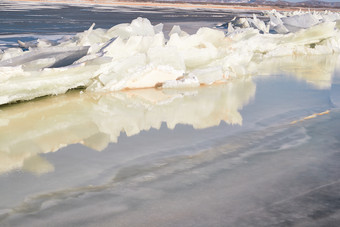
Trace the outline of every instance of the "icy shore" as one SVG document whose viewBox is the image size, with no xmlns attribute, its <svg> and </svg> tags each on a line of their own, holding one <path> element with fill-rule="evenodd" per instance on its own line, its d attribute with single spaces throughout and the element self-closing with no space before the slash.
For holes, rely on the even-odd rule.
<svg viewBox="0 0 340 227">
<path fill-rule="evenodd" d="M 107 30 L 103 29 L 94 29 L 94 25 L 87 30 L 70 38 L 63 38 L 55 41 L 45 40 L 39 40 L 29 43 L 19 42 L 20 48 L 9 48 L 0 53 L 0 105 L 23 100 L 28 100 L 43 96 L 62 94 L 71 89 L 82 87 L 91 92 L 103 92 L 154 87 L 163 88 L 196 87 L 202 85 L 225 82 L 233 78 L 252 75 L 265 74 L 267 69 L 262 68 L 277 57 L 308 55 L 328 55 L 340 52 L 340 14 L 331 12 L 317 13 L 294 12 L 282 14 L 275 11 L 266 12 L 269 21 L 263 21 L 257 18 L 238 18 L 230 22 L 226 32 L 220 29 L 200 28 L 194 35 L 190 35 L 175 25 L 169 34 L 169 38 L 162 32 L 163 24 L 153 26 L 149 20 L 144 18 L 137 18 L 129 24 L 119 24 Z"/>
</svg>

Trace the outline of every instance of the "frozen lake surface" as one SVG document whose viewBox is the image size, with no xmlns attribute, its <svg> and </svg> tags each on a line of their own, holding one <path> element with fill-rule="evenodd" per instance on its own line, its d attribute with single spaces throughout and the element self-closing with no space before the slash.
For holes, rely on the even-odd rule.
<svg viewBox="0 0 340 227">
<path fill-rule="evenodd" d="M 64 95 L 40 98 L 29 102 L 0 106 L 0 226 L 338 226 L 340 221 L 340 72 L 338 56 L 323 56 L 286 58 L 271 62 L 264 75 L 235 79 L 227 83 L 186 89 L 148 89 L 123 91 L 104 94 L 84 93 L 80 90 L 74 90 Z M 139 16 L 149 18 L 152 23 L 164 23 L 166 32 L 175 24 L 180 24 L 183 30 L 193 34 L 201 26 L 211 27 L 232 19 L 234 15 L 250 13 L 237 11 L 172 9 L 168 8 L 132 7 L 46 5 L 42 6 L 21 4 L 0 3 L 0 44 L 5 48 L 16 45 L 17 39 L 28 41 L 42 37 L 53 38 L 86 30 L 94 21 L 97 27 L 108 28 L 119 23 L 127 23 Z"/>
</svg>

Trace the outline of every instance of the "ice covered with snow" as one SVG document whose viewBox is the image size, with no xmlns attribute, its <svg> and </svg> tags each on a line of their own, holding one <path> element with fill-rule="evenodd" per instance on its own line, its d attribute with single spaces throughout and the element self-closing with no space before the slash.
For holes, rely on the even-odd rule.
<svg viewBox="0 0 340 227">
<path fill-rule="evenodd" d="M 56 41 L 38 40 L 33 43 L 18 42 L 21 48 L 11 48 L 3 50 L 0 54 L 0 105 L 22 100 L 29 100 L 41 96 L 62 94 L 71 89 L 82 87 L 89 92 L 101 92 L 154 87 L 160 88 L 193 87 L 225 82 L 233 78 L 252 75 L 264 74 L 267 70 L 262 67 L 273 58 L 291 56 L 330 55 L 340 52 L 340 14 L 331 12 L 304 13 L 298 12 L 281 14 L 275 11 L 265 13 L 270 20 L 264 21 L 256 17 L 250 18 L 239 18 L 229 22 L 228 31 L 202 27 L 195 34 L 191 35 L 181 30 L 180 26 L 174 26 L 168 36 L 162 32 L 163 24 L 153 25 L 147 18 L 137 18 L 130 23 L 117 25 L 109 29 L 95 29 L 94 23 L 89 29 L 70 38 L 63 38 Z"/>
</svg>

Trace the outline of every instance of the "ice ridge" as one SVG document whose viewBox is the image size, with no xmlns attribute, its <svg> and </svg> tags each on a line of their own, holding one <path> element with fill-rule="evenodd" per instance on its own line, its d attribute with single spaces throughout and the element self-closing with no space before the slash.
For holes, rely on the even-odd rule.
<svg viewBox="0 0 340 227">
<path fill-rule="evenodd" d="M 73 38 L 59 40 L 55 42 L 39 40 L 33 45 L 22 42 L 18 43 L 28 51 L 18 48 L 12 48 L 6 49 L 0 53 L 0 105 L 23 100 L 29 100 L 41 96 L 62 94 L 73 88 L 83 87 L 90 92 L 102 92 L 153 87 L 161 88 L 186 87 L 196 87 L 202 85 L 225 82 L 232 78 L 260 74 L 259 62 L 264 62 L 274 57 L 309 55 L 328 55 L 340 52 L 340 14 L 332 12 L 299 12 L 281 13 L 274 11 L 264 12 L 268 20 L 262 20 L 256 17 L 250 18 L 240 18 L 227 22 L 228 30 L 201 27 L 195 34 L 190 35 L 181 30 L 179 26 L 174 26 L 169 35 L 169 39 L 165 38 L 162 23 L 154 26 L 147 18 L 138 18 L 129 23 L 117 25 L 109 29 L 94 29 L 94 24 L 86 31 L 76 34 Z"/>
</svg>

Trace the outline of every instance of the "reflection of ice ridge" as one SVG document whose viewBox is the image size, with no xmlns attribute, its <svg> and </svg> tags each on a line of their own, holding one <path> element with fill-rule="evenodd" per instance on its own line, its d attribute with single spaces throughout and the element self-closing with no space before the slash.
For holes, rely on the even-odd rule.
<svg viewBox="0 0 340 227">
<path fill-rule="evenodd" d="M 110 142 L 116 142 L 122 131 L 128 136 L 136 135 L 144 130 L 157 129 L 165 122 L 169 128 L 173 128 L 178 124 L 186 124 L 191 125 L 195 128 L 205 128 L 219 125 L 222 120 L 230 124 L 242 124 L 242 118 L 239 111 L 255 95 L 255 86 L 250 79 L 211 87 L 196 88 L 185 93 L 181 90 L 167 89 L 162 90 L 150 89 L 133 90 L 100 95 L 96 94 L 80 94 L 76 92 L 63 96 L 5 107 L 0 112 L 0 174 L 11 170 L 20 169 L 40 174 L 54 170 L 53 166 L 39 156 L 39 154 L 52 152 L 70 144 L 79 143 L 99 151 L 105 149 Z"/>
<path fill-rule="evenodd" d="M 176 155 L 163 155 L 157 158 L 151 157 L 143 157 L 148 161 L 137 159 L 133 159 L 120 168 L 115 171 L 110 170 L 113 175 L 110 180 L 97 185 L 93 185 L 76 187 L 64 190 L 58 190 L 30 197 L 17 206 L 10 210 L 3 211 L 2 218 L 0 215 L 0 221 L 13 217 L 19 214 L 29 214 L 38 213 L 45 209 L 60 205 L 64 201 L 74 198 L 74 199 L 93 196 L 97 193 L 111 194 L 111 198 L 115 195 L 120 195 L 124 192 L 124 198 L 128 199 L 131 194 L 127 195 L 126 188 L 126 184 L 140 185 L 146 182 L 152 183 L 169 176 L 177 176 L 177 180 L 182 178 L 184 174 L 175 174 L 186 171 L 202 173 L 204 169 L 204 174 L 200 174 L 196 177 L 187 179 L 178 184 L 172 184 L 179 189 L 203 179 L 208 179 L 220 171 L 220 170 L 231 169 L 245 163 L 257 154 L 262 153 L 278 152 L 298 146 L 306 145 L 310 139 L 307 130 L 299 127 L 293 128 L 279 126 L 281 127 L 272 127 L 260 132 L 249 132 L 241 136 L 233 138 L 227 142 L 224 140 L 213 148 L 205 148 L 193 154 L 184 155 L 180 153 Z M 281 147 L 286 144 L 287 136 L 292 142 L 290 147 Z M 129 208 L 129 204 L 127 204 L 126 210 Z M 278 146 L 281 149 L 277 150 Z M 152 193 L 153 197 L 156 194 Z"/>
</svg>

